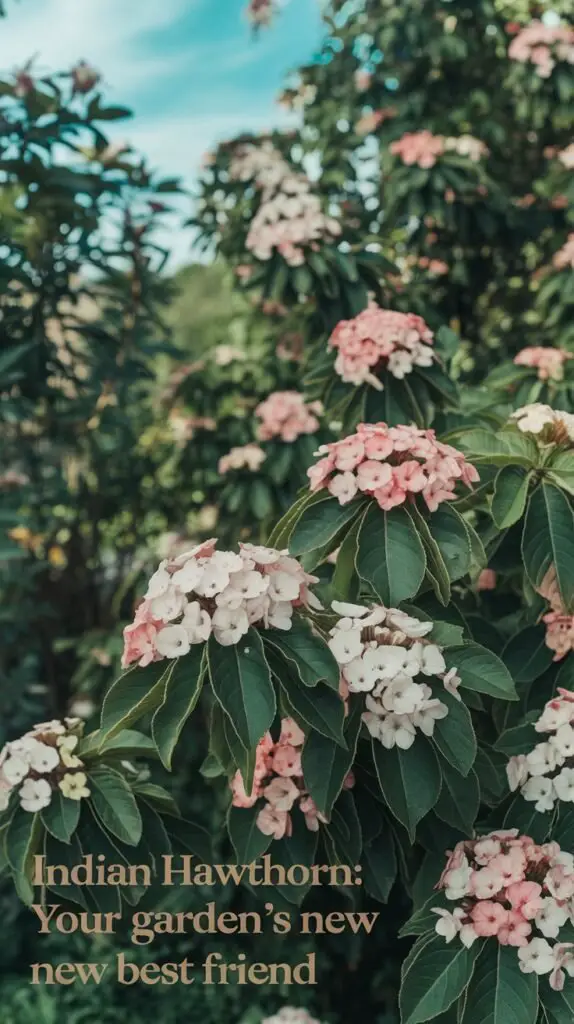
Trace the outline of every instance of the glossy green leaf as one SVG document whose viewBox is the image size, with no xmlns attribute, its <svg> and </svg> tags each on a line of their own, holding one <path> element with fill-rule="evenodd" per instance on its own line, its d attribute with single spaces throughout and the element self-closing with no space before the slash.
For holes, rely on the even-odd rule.
<svg viewBox="0 0 574 1024">
<path fill-rule="evenodd" d="M 185 724 L 196 705 L 200 695 L 206 669 L 205 648 L 203 644 L 193 646 L 187 655 L 178 659 L 173 671 L 166 683 L 162 704 L 157 709 L 152 720 L 152 736 L 163 764 L 167 770 L 171 769 L 172 757 Z"/>
<path fill-rule="evenodd" d="M 276 710 L 276 702 L 269 667 L 265 658 L 261 638 L 252 627 L 237 645 L 221 646 L 212 635 L 209 640 L 207 651 L 210 680 L 215 697 L 230 720 L 243 746 L 248 750 L 254 748 L 272 724 Z"/>
<path fill-rule="evenodd" d="M 362 579 L 371 585 L 382 602 L 388 606 L 396 606 L 417 594 L 425 575 L 426 559 L 424 548 L 412 519 L 405 508 L 396 508 L 384 513 L 373 500 L 368 510 L 359 533 L 359 547 L 357 557 L 357 568 Z"/>
</svg>

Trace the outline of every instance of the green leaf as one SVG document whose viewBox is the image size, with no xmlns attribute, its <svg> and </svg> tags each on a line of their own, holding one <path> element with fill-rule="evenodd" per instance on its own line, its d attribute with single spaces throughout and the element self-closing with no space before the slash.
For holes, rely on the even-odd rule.
<svg viewBox="0 0 574 1024">
<path fill-rule="evenodd" d="M 310 868 L 314 862 L 319 834 L 311 831 L 307 828 L 303 814 L 299 811 L 295 811 L 292 815 L 292 832 L 290 836 L 285 836 L 275 847 L 273 853 L 273 861 L 288 870 L 295 865 L 300 865 Z M 277 890 L 288 900 L 296 905 L 300 905 L 311 887 L 311 882 L 304 885 L 276 885 Z"/>
<path fill-rule="evenodd" d="M 512 756 L 522 753 L 529 753 L 540 740 L 540 734 L 537 733 L 532 722 L 523 722 L 521 724 L 504 731 L 494 744 L 494 749 L 510 756 Z M 538 711 L 534 714 L 538 717 Z"/>
<path fill-rule="evenodd" d="M 230 718 L 236 732 L 246 750 L 254 748 L 272 724 L 276 710 L 276 701 L 268 664 L 265 659 L 261 638 L 252 627 L 237 645 L 221 646 L 212 635 L 208 642 L 207 654 L 210 679 L 214 694 L 226 715 Z"/>
<path fill-rule="evenodd" d="M 332 583 L 332 594 L 338 600 L 353 601 L 358 598 L 360 583 L 356 563 L 358 548 L 358 537 L 367 509 L 356 519 L 344 537 L 338 553 Z"/>
<path fill-rule="evenodd" d="M 472 770 L 464 777 L 448 764 L 443 763 L 441 767 L 442 773 L 442 786 L 439 798 L 434 808 L 434 813 L 443 821 L 464 833 L 469 837 L 473 837 L 475 821 L 478 813 L 480 801 L 478 778 Z"/>
<path fill-rule="evenodd" d="M 290 674 L 278 673 L 276 677 L 282 689 L 288 708 L 293 714 L 296 720 L 300 720 L 316 732 L 333 741 L 340 746 L 344 746 L 343 729 L 345 718 L 345 709 L 344 702 L 340 696 L 323 683 L 319 683 L 311 692 L 302 687 Z"/>
<path fill-rule="evenodd" d="M 414 505 L 411 512 L 425 551 L 426 559 L 426 575 L 430 582 L 437 598 L 445 607 L 449 602 L 451 590 L 449 573 L 440 549 L 430 530 L 426 519 Z"/>
<path fill-rule="evenodd" d="M 418 736 L 413 744 L 407 751 L 396 747 L 387 750 L 378 739 L 372 739 L 372 752 L 381 791 L 390 810 L 407 830 L 411 838 L 414 838 L 417 823 L 436 805 L 441 789 L 441 774 L 438 760 L 431 746 L 424 736 Z"/>
<path fill-rule="evenodd" d="M 478 644 L 469 642 L 462 645 L 446 649 L 443 653 L 448 669 L 455 668 L 457 673 L 461 680 L 461 687 L 505 700 L 516 700 L 517 696 L 512 678 L 505 665 L 495 654 Z"/>
<path fill-rule="evenodd" d="M 431 516 L 429 525 L 432 535 L 436 542 L 441 553 L 451 581 L 456 581 L 468 573 L 471 562 L 471 546 L 468 531 L 460 514 L 450 505 L 443 503 Z"/>
<path fill-rule="evenodd" d="M 33 903 L 33 891 L 31 883 L 33 872 L 33 857 L 39 852 L 44 832 L 40 816 L 17 808 L 7 827 L 4 841 L 7 862 L 11 869 L 17 889 L 21 899 L 28 904 Z"/>
<path fill-rule="evenodd" d="M 529 487 L 532 475 L 523 468 L 514 466 L 505 466 L 499 472 L 495 480 L 491 509 L 492 516 L 499 529 L 505 529 L 516 523 L 524 514 Z"/>
<path fill-rule="evenodd" d="M 559 992 L 552 990 L 549 985 L 542 982 L 540 986 L 541 990 L 540 995 L 542 1003 L 544 1007 L 549 1015 L 551 1024 L 571 1024 L 574 1019 L 574 993 L 571 989 L 571 984 L 567 978 L 563 991 Z"/>
<path fill-rule="evenodd" d="M 170 816 L 163 819 L 169 837 L 174 839 L 185 849 L 199 858 L 202 863 L 213 863 L 213 852 L 211 838 L 209 834 L 204 828 L 189 820 Z"/>
<path fill-rule="evenodd" d="M 569 494 L 574 495 L 574 469 L 571 450 L 561 450 L 548 461 L 545 468 L 550 479 Z"/>
<path fill-rule="evenodd" d="M 186 722 L 196 705 L 200 695 L 206 669 L 205 648 L 203 644 L 193 646 L 187 656 L 178 659 L 173 671 L 166 683 L 163 701 L 154 714 L 152 721 L 152 736 L 163 764 L 167 770 L 171 770 L 172 757 Z"/>
<path fill-rule="evenodd" d="M 164 813 L 168 813 L 176 817 L 181 816 L 178 807 L 172 795 L 161 786 L 150 782 L 143 782 L 134 784 L 134 795 L 142 799 L 153 807 Z"/>
<path fill-rule="evenodd" d="M 238 862 L 242 864 L 251 864 L 262 856 L 268 849 L 272 841 L 272 837 L 264 835 L 256 825 L 256 820 L 262 805 L 257 804 L 250 808 L 239 808 L 231 806 L 228 813 L 227 826 L 229 834 Z"/>
<path fill-rule="evenodd" d="M 90 803 L 99 820 L 106 829 L 120 840 L 130 846 L 137 846 L 142 836 L 142 821 L 135 797 L 128 784 L 120 774 L 110 769 L 102 768 L 89 773 L 89 786 L 91 790 Z"/>
<path fill-rule="evenodd" d="M 341 505 L 335 497 L 328 496 L 304 509 L 294 527 L 289 540 L 289 550 L 292 555 L 297 556 L 324 547 L 337 536 L 341 529 L 360 513 L 365 504 L 365 498 L 358 498 L 345 505 Z"/>
<path fill-rule="evenodd" d="M 162 701 L 166 682 L 174 667 L 174 662 L 153 662 L 143 669 L 137 666 L 127 671 L 114 682 L 105 696 L 102 708 L 100 728 L 100 738 L 102 743 L 147 713 L 155 710 Z"/>
<path fill-rule="evenodd" d="M 539 456 L 537 445 L 533 438 L 514 430 L 496 432 L 483 429 L 474 429 L 460 435 L 456 443 L 467 454 L 471 461 L 485 462 L 490 464 L 502 466 L 511 465 L 518 465 L 530 469 L 537 465 Z"/>
<path fill-rule="evenodd" d="M 502 659 L 514 679 L 518 683 L 530 683 L 540 677 L 552 664 L 553 652 L 546 646 L 545 637 L 545 627 L 541 624 L 526 627 L 508 641 L 502 652 Z"/>
<path fill-rule="evenodd" d="M 363 885 L 367 892 L 377 900 L 386 903 L 396 878 L 398 869 L 397 861 L 392 834 L 390 830 L 376 838 L 364 847 L 362 861 L 362 875 Z"/>
<path fill-rule="evenodd" d="M 340 672 L 339 667 L 324 638 L 312 630 L 310 622 L 295 614 L 292 621 L 291 629 L 287 631 L 273 630 L 262 631 L 265 647 L 272 647 L 279 652 L 296 671 L 302 683 L 307 687 L 315 687 L 320 680 L 325 681 L 330 687 L 338 692 Z"/>
<path fill-rule="evenodd" d="M 41 818 L 44 825 L 54 838 L 68 844 L 77 827 L 80 815 L 80 801 L 64 797 L 58 788 L 53 791 L 51 802 L 41 813 Z"/>
<path fill-rule="evenodd" d="M 448 1009 L 460 995 L 469 982 L 478 950 L 476 944 L 468 950 L 458 941 L 446 944 L 443 937 L 434 934 L 429 937 L 424 935 L 415 944 L 403 971 L 400 996 L 401 1019 L 404 1024 L 422 1024 L 436 1017 Z"/>
<path fill-rule="evenodd" d="M 346 750 L 334 741 L 315 731 L 310 732 L 306 739 L 302 756 L 302 768 L 305 784 L 320 812 L 329 818 L 333 806 L 341 791 L 344 781 L 352 767 L 355 756 L 361 721 L 362 704 L 360 699 L 352 702 L 345 733 Z"/>
<path fill-rule="evenodd" d="M 538 1014 L 538 976 L 533 973 L 523 973 L 520 969 L 516 948 L 486 941 L 476 962 L 471 982 L 465 995 L 461 1024 L 535 1024 Z"/>
<path fill-rule="evenodd" d="M 440 699 L 448 708 L 448 715 L 444 718 L 436 721 L 432 739 L 434 744 L 448 763 L 463 776 L 468 775 L 475 761 L 477 750 L 477 742 L 470 712 L 462 700 L 459 700 L 453 695 L 446 691 L 440 693 Z"/>
<path fill-rule="evenodd" d="M 570 612 L 574 609 L 574 515 L 569 501 L 562 491 L 553 485 L 542 482 L 530 498 L 524 526 L 522 541 L 522 551 L 526 572 L 533 586 L 538 589 L 551 565 L 555 567 L 558 586 L 565 609 Z"/>
<path fill-rule="evenodd" d="M 395 607 L 416 595 L 424 578 L 426 567 L 426 558 L 424 548 L 412 519 L 405 508 L 396 508 L 384 513 L 373 500 L 366 514 L 359 535 L 359 547 L 357 557 L 357 568 L 362 579 L 371 585 L 384 605 Z"/>
<path fill-rule="evenodd" d="M 100 730 L 96 730 L 81 739 L 77 751 L 82 760 L 88 761 L 92 759 L 131 759 L 157 757 L 157 750 L 152 740 L 142 732 L 126 729 L 113 734 L 102 741 Z"/>
</svg>

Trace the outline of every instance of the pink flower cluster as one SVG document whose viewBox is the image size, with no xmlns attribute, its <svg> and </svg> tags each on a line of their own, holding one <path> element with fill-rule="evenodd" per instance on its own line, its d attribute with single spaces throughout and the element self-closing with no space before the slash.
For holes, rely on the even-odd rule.
<svg viewBox="0 0 574 1024">
<path fill-rule="evenodd" d="M 252 472 L 257 471 L 266 458 L 266 454 L 260 446 L 255 443 L 249 443 L 243 446 L 238 446 L 233 448 L 219 459 L 218 466 L 218 470 L 219 474 L 224 475 L 231 470 L 237 470 L 246 468 Z"/>
<path fill-rule="evenodd" d="M 295 391 L 274 392 L 256 407 L 255 414 L 261 421 L 258 431 L 258 435 L 261 440 L 270 440 L 277 437 L 286 442 L 294 442 L 299 436 L 313 433 L 317 431 L 320 425 L 317 415 L 322 412 L 322 406 L 320 402 L 305 403 L 304 396 Z"/>
<path fill-rule="evenodd" d="M 364 113 L 355 124 L 355 130 L 358 135 L 363 136 L 371 134 L 386 120 L 390 119 L 396 115 L 396 109 L 392 107 L 386 107 Z"/>
<path fill-rule="evenodd" d="M 320 813 L 306 789 L 302 772 L 301 758 L 305 735 L 293 718 L 283 718 L 279 740 L 275 743 L 268 732 L 260 741 L 257 748 L 253 787 L 250 794 L 246 793 L 241 773 L 237 771 L 231 783 L 233 807 L 252 808 L 260 798 L 266 801 L 259 812 L 256 821 L 257 826 L 263 834 L 279 839 L 292 833 L 291 812 L 297 805 L 304 816 L 307 827 L 310 831 L 317 831 L 320 823 L 326 823 L 327 819 Z M 345 784 L 348 789 L 354 784 L 353 776 L 349 774 Z"/>
<path fill-rule="evenodd" d="M 479 480 L 478 472 L 458 450 L 437 440 L 434 430 L 405 426 L 389 427 L 383 422 L 376 424 L 359 424 L 355 434 L 336 442 L 321 446 L 317 454 L 325 456 L 307 471 L 312 492 L 325 487 L 343 504 L 349 503 L 359 492 L 373 497 L 381 509 L 388 510 L 407 501 L 420 493 L 430 511 L 435 511 L 442 502 L 456 499 L 455 488 L 459 481 L 469 487 Z"/>
<path fill-rule="evenodd" d="M 551 380 L 558 381 L 563 379 L 564 373 L 564 363 L 572 357 L 570 353 L 562 349 L 550 347 L 533 346 L 525 348 L 518 353 L 514 359 L 515 365 L 530 367 L 537 369 L 537 375 L 540 380 Z M 574 234 L 573 237 L 573 261 L 574 259 Z"/>
<path fill-rule="evenodd" d="M 535 745 L 529 753 L 512 756 L 507 766 L 508 783 L 512 791 L 519 789 L 524 799 L 535 803 L 535 809 L 541 813 L 552 811 L 557 801 L 568 803 L 574 802 L 574 692 L 559 687 L 558 695 L 550 700 L 535 725 L 536 732 L 550 734 L 548 739 Z"/>
<path fill-rule="evenodd" d="M 453 151 L 462 156 L 468 156 L 472 162 L 477 162 L 489 153 L 487 146 L 480 140 L 470 135 L 451 137 L 435 135 L 426 129 L 421 131 L 412 133 L 405 133 L 402 137 L 391 144 L 389 148 L 391 153 L 397 156 L 407 165 L 416 165 L 424 169 L 428 169 L 434 166 L 438 158 L 448 151 Z"/>
<path fill-rule="evenodd" d="M 449 942 L 458 937 L 468 949 L 478 938 L 495 938 L 501 945 L 518 947 L 517 957 L 521 972 L 548 975 L 551 987 L 557 991 L 563 988 L 566 973 L 574 977 L 574 942 L 557 942 L 553 945 L 547 940 L 560 938 L 560 929 L 568 922 L 574 922 L 574 855 L 562 851 L 555 841 L 539 846 L 530 837 L 518 835 L 518 829 L 494 831 L 475 840 L 460 841 L 450 855 L 437 887 L 444 891 L 446 898 L 459 903 L 452 912 L 443 908 L 432 908 L 439 917 L 435 930 Z"/>
<path fill-rule="evenodd" d="M 312 192 L 310 182 L 305 174 L 295 172 L 270 142 L 266 141 L 258 147 L 251 145 L 241 147 L 234 155 L 229 172 L 232 179 L 245 182 L 253 181 L 257 189 L 262 190 L 261 203 L 251 223 L 246 241 L 246 248 L 258 259 L 265 261 L 270 259 L 275 248 L 290 266 L 301 266 L 304 262 L 304 247 L 316 245 L 321 239 L 330 241 L 341 233 L 341 227 L 337 220 L 323 213 L 319 197 Z"/>
<path fill-rule="evenodd" d="M 286 631 L 290 629 L 294 608 L 301 605 L 321 607 L 308 587 L 318 579 L 306 573 L 297 560 L 282 551 L 267 547 L 240 543 L 238 554 L 227 551 L 216 551 L 217 540 L 210 540 L 170 560 L 164 559 L 150 580 L 144 599 L 137 609 L 134 622 L 124 629 L 124 647 L 122 667 L 137 662 L 141 667 L 158 660 L 183 656 L 189 652 L 190 646 L 207 641 L 211 635 L 223 646 L 237 644 L 253 625 L 262 624 Z"/>
<path fill-rule="evenodd" d="M 553 265 L 558 269 L 574 268 L 574 233 L 570 233 L 566 242 L 554 255 L 552 261 Z"/>
<path fill-rule="evenodd" d="M 429 367 L 433 361 L 434 355 L 432 349 L 433 335 L 424 320 L 415 314 L 380 309 L 376 304 L 372 304 L 352 319 L 340 321 L 329 338 L 329 348 L 338 350 L 335 369 L 343 381 L 359 385 L 366 382 L 380 390 L 383 386 L 378 375 L 384 370 L 388 370 L 394 377 L 401 379 L 412 372 L 415 366 Z"/>
<path fill-rule="evenodd" d="M 574 28 L 564 25 L 553 26 L 545 25 L 541 20 L 533 20 L 516 35 L 510 44 L 508 51 L 509 59 L 524 63 L 530 63 L 535 65 L 537 74 L 543 78 L 549 78 L 558 60 L 574 64 Z"/>
<path fill-rule="evenodd" d="M 574 647 L 574 615 L 568 614 L 564 608 L 557 581 L 555 569 L 551 566 L 538 588 L 538 593 L 549 602 L 551 610 L 541 618 L 546 627 L 546 634 L 545 641 L 548 648 L 555 652 L 553 661 L 558 661 L 564 658 Z"/>
</svg>

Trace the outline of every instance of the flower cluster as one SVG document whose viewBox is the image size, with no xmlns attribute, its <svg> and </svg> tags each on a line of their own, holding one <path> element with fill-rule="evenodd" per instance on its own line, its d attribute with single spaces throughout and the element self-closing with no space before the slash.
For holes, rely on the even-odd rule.
<svg viewBox="0 0 574 1024">
<path fill-rule="evenodd" d="M 90 795 L 83 763 L 73 751 L 78 747 L 81 724 L 79 718 L 67 718 L 62 721 L 56 720 L 37 724 L 21 738 L 7 743 L 0 753 L 0 812 L 8 807 L 12 792 L 17 791 L 21 808 L 31 813 L 36 813 L 49 806 L 56 788 L 68 799 L 79 800 Z"/>
<path fill-rule="evenodd" d="M 564 150 L 560 151 L 556 154 L 557 158 L 561 164 L 569 170 L 574 169 L 574 143 L 570 143 Z"/>
<path fill-rule="evenodd" d="M 72 80 L 74 93 L 85 94 L 89 92 L 98 85 L 101 79 L 100 73 L 85 61 L 79 61 L 72 69 L 70 73 Z"/>
<path fill-rule="evenodd" d="M 558 60 L 574 64 L 574 30 L 570 26 L 560 25 L 555 26 L 545 25 L 541 20 L 533 20 L 516 35 L 510 44 L 508 51 L 509 59 L 524 63 L 530 63 L 535 65 L 537 74 L 543 78 L 549 78 Z"/>
<path fill-rule="evenodd" d="M 258 431 L 258 435 L 261 440 L 269 440 L 277 437 L 286 442 L 294 442 L 299 436 L 316 432 L 320 425 L 317 415 L 322 412 L 322 406 L 320 402 L 306 403 L 303 395 L 295 391 L 285 391 L 271 393 L 267 398 L 256 407 L 255 414 L 261 421 Z"/>
<path fill-rule="evenodd" d="M 231 470 L 237 470 L 245 468 L 252 472 L 257 471 L 266 458 L 266 455 L 262 448 L 256 443 L 249 443 L 243 446 L 238 446 L 233 448 L 219 459 L 218 466 L 218 471 L 222 476 Z"/>
<path fill-rule="evenodd" d="M 306 1009 L 302 1008 L 284 1007 L 276 1014 L 270 1017 L 266 1017 L 261 1024 L 321 1024 L 316 1018 L 312 1017 Z"/>
<path fill-rule="evenodd" d="M 519 835 L 516 829 L 493 832 L 474 840 L 460 841 L 450 855 L 437 887 L 444 891 L 446 898 L 459 903 L 452 912 L 443 908 L 432 908 L 439 917 L 435 930 L 449 942 L 458 937 L 468 949 L 478 938 L 496 938 L 501 945 L 518 947 L 517 958 L 522 972 L 548 976 L 551 987 L 557 991 L 563 988 L 566 973 L 574 977 L 574 946 L 571 942 L 550 944 L 547 939 L 559 939 L 561 928 L 568 922 L 574 922 L 574 855 L 561 850 L 555 841 L 539 846 L 529 837 Z"/>
<path fill-rule="evenodd" d="M 316 454 L 325 456 L 307 471 L 313 492 L 325 487 L 344 505 L 360 493 L 374 497 L 381 509 L 388 510 L 421 494 L 429 510 L 434 512 L 441 503 L 456 498 L 455 487 L 459 481 L 469 487 L 480 479 L 477 471 L 458 450 L 437 440 L 434 430 L 405 426 L 389 427 L 383 422 L 376 424 L 359 424 L 355 434 L 336 442 L 321 446 Z"/>
<path fill-rule="evenodd" d="M 538 593 L 549 602 L 551 610 L 541 617 L 546 627 L 546 634 L 545 641 L 548 648 L 554 651 L 554 661 L 558 661 L 565 657 L 574 647 L 574 615 L 568 614 L 563 606 L 554 566 L 552 564 L 537 589 Z"/>
<path fill-rule="evenodd" d="M 390 152 L 400 158 L 405 165 L 416 165 L 424 169 L 428 169 L 434 166 L 438 158 L 448 151 L 455 151 L 458 155 L 467 156 L 473 162 L 477 162 L 489 153 L 487 146 L 480 140 L 470 135 L 464 135 L 456 137 L 447 137 L 440 135 L 434 135 L 426 129 L 418 132 L 406 133 L 390 145 Z"/>
<path fill-rule="evenodd" d="M 566 242 L 554 255 L 552 262 L 555 268 L 562 269 L 574 268 L 574 233 L 570 233 Z"/>
<path fill-rule="evenodd" d="M 522 407 L 511 414 L 510 421 L 514 423 L 521 432 L 535 435 L 540 442 L 546 444 L 567 444 L 574 441 L 574 414 L 561 410 L 554 410 L 549 406 L 542 403 L 533 403 Z"/>
<path fill-rule="evenodd" d="M 209 540 L 171 560 L 164 560 L 151 578 L 144 599 L 137 609 L 134 622 L 124 629 L 123 668 L 136 661 L 142 667 L 156 660 L 179 657 L 188 653 L 191 645 L 205 642 L 212 634 L 217 642 L 224 646 L 236 644 L 252 625 L 262 624 L 283 630 L 290 630 L 294 607 L 302 604 L 320 607 L 308 587 L 318 579 L 306 573 L 297 561 L 285 552 L 262 546 L 241 543 L 239 553 L 216 551 L 216 540 Z"/>
<path fill-rule="evenodd" d="M 304 261 L 303 247 L 314 244 L 321 239 L 331 240 L 342 232 L 339 223 L 322 212 L 320 200 L 311 190 L 311 183 L 305 174 L 295 172 L 270 142 L 266 141 L 258 147 L 251 145 L 241 147 L 235 155 L 230 166 L 230 175 L 232 179 L 246 182 L 253 181 L 256 187 L 262 191 L 261 204 L 251 223 L 246 241 L 246 247 L 258 259 L 265 261 L 270 259 L 275 248 L 291 266 L 301 265 Z"/>
<path fill-rule="evenodd" d="M 364 113 L 355 124 L 355 130 L 358 136 L 365 136 L 374 132 L 384 121 L 394 117 L 398 111 L 393 107 L 386 107 Z"/>
<path fill-rule="evenodd" d="M 536 732 L 550 734 L 548 739 L 535 745 L 531 752 L 511 757 L 507 767 L 508 782 L 512 791 L 520 790 L 521 795 L 528 801 L 535 803 L 535 809 L 541 813 L 552 810 L 557 801 L 574 802 L 574 692 L 559 688 L 558 695 L 550 700 L 535 725 Z"/>
<path fill-rule="evenodd" d="M 384 368 L 399 380 L 412 372 L 415 366 L 427 367 L 432 364 L 434 356 L 432 348 L 433 335 L 424 320 L 415 314 L 380 309 L 376 304 L 372 304 L 352 319 L 340 321 L 329 338 L 329 347 L 338 351 L 334 368 L 343 381 L 358 385 L 367 382 L 379 390 L 383 387 L 378 375 Z"/>
<path fill-rule="evenodd" d="M 563 379 L 564 373 L 564 364 L 572 354 L 562 349 L 550 347 L 533 346 L 525 348 L 518 353 L 514 359 L 515 365 L 530 367 L 537 369 L 537 375 L 540 380 L 551 380 L 558 381 Z"/>
<path fill-rule="evenodd" d="M 251 793 L 246 793 L 241 773 L 237 771 L 231 783 L 233 807 L 252 808 L 259 799 L 264 799 L 265 803 L 257 815 L 256 824 L 263 834 L 279 839 L 292 833 L 292 822 L 290 813 L 297 805 L 304 816 L 307 827 L 310 831 L 317 831 L 320 822 L 325 823 L 327 819 L 322 816 L 306 789 L 302 771 L 301 756 L 305 735 L 295 721 L 289 718 L 283 718 L 279 740 L 274 742 L 269 732 L 262 738 L 257 747 L 253 786 Z M 347 789 L 354 784 L 353 776 L 348 775 L 346 782 Z"/>
<path fill-rule="evenodd" d="M 432 737 L 436 721 L 448 715 L 448 707 L 434 696 L 428 681 L 430 677 L 438 677 L 442 682 L 442 687 L 459 699 L 458 688 L 460 681 L 455 669 L 447 670 L 441 647 L 426 639 L 433 626 L 432 622 L 419 620 L 397 609 L 378 606 L 370 608 L 333 601 L 333 610 L 341 617 L 330 631 L 329 647 L 339 664 L 344 685 L 350 693 L 366 693 L 366 709 L 362 718 L 372 736 L 389 749 L 395 746 L 406 750 L 414 743 L 417 729 Z M 415 681 L 418 676 L 426 677 L 420 682 Z"/>
</svg>

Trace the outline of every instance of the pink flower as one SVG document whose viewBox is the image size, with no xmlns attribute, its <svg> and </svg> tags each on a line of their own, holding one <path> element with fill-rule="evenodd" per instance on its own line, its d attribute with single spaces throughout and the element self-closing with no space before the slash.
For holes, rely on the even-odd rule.
<svg viewBox="0 0 574 1024">
<path fill-rule="evenodd" d="M 358 486 L 356 477 L 350 472 L 345 472 L 337 475 L 328 483 L 328 489 L 331 494 L 336 497 L 341 505 L 347 504 L 357 495 Z"/>
<path fill-rule="evenodd" d="M 519 352 L 513 360 L 516 365 L 537 368 L 537 375 L 540 380 L 551 380 L 558 381 L 564 378 L 564 363 L 571 358 L 572 354 L 562 349 L 547 347 L 527 347 Z M 574 267 L 574 233 L 571 237 L 572 258 L 571 262 Z M 560 250 L 560 252 L 555 254 L 554 262 L 557 267 L 561 264 L 555 261 L 564 250 Z"/>
<path fill-rule="evenodd" d="M 155 643 L 158 631 L 163 625 L 162 620 L 154 618 L 151 609 L 151 601 L 147 600 L 140 603 L 136 611 L 134 622 L 123 630 L 124 648 L 121 664 L 124 669 L 135 661 L 143 668 L 156 659 Z"/>
<path fill-rule="evenodd" d="M 218 464 L 218 470 L 219 474 L 224 475 L 231 470 L 237 470 L 245 468 L 252 472 L 257 471 L 266 458 L 266 454 L 260 446 L 254 443 L 250 443 L 246 445 L 232 448 L 228 453 L 220 458 Z"/>
<path fill-rule="evenodd" d="M 252 791 L 248 796 L 245 790 L 242 776 L 240 771 L 237 771 L 231 782 L 232 798 L 233 806 L 240 808 L 250 808 L 256 803 L 261 794 L 261 787 L 254 783 Z"/>
<path fill-rule="evenodd" d="M 357 480 L 358 488 L 363 491 L 374 491 L 389 484 L 393 477 L 393 471 L 389 464 L 380 462 L 373 460 L 367 460 L 359 465 L 356 476 Z M 420 468 L 416 463 L 417 469 Z"/>
<path fill-rule="evenodd" d="M 503 908 L 501 904 L 486 900 L 477 903 L 473 908 L 471 912 L 471 916 L 476 934 L 480 937 L 485 937 L 497 935 L 503 926 L 506 926 L 508 921 L 508 911 Z"/>
<path fill-rule="evenodd" d="M 530 922 L 524 918 L 519 911 L 512 910 L 508 912 L 507 924 L 503 925 L 498 933 L 498 940 L 501 945 L 506 945 L 520 947 L 527 945 L 532 929 Z"/>
<path fill-rule="evenodd" d="M 321 410 L 317 403 L 306 404 L 303 395 L 295 391 L 273 392 L 267 399 L 256 407 L 255 414 L 261 421 L 258 433 L 261 440 L 269 440 L 276 437 L 290 443 L 296 440 L 299 436 L 316 432 L 319 428 L 320 424 L 315 413 Z"/>
<path fill-rule="evenodd" d="M 493 590 L 496 588 L 496 572 L 491 569 L 483 569 L 478 578 L 476 586 L 478 591 Z"/>
<path fill-rule="evenodd" d="M 522 881 L 513 883 L 507 887 L 506 896 L 510 902 L 513 909 L 520 912 L 524 918 L 529 920 L 534 918 L 542 906 L 542 901 L 541 897 L 542 889 L 539 883 Z"/>
<path fill-rule="evenodd" d="M 431 168 L 436 162 L 437 157 L 443 154 L 445 149 L 445 141 L 443 136 L 433 136 L 431 132 L 427 130 L 404 134 L 401 138 L 390 145 L 389 149 L 392 154 L 400 157 L 403 163 L 410 165 L 414 164 L 426 169 Z"/>
<path fill-rule="evenodd" d="M 302 774 L 301 761 L 301 751 L 286 743 L 281 743 L 276 746 L 273 754 L 272 763 L 273 770 L 279 775 L 283 777 L 297 776 Z"/>
<path fill-rule="evenodd" d="M 303 731 L 295 721 L 291 718 L 283 718 L 281 725 L 281 730 L 279 743 L 289 744 L 296 747 L 302 746 L 305 740 L 305 735 Z"/>
<path fill-rule="evenodd" d="M 319 830 L 319 823 L 326 823 L 327 819 L 319 812 L 314 801 L 309 795 L 300 800 L 300 809 L 304 815 L 307 828 L 314 833 Z"/>
<path fill-rule="evenodd" d="M 433 335 L 423 319 L 415 314 L 380 309 L 373 303 L 353 319 L 339 322 L 332 333 L 329 342 L 329 347 L 338 350 L 334 368 L 343 381 L 357 385 L 367 382 L 380 390 L 382 386 L 380 376 L 385 369 L 398 378 L 402 378 L 418 366 L 427 367 L 431 365 L 434 358 L 432 349 Z"/>
<path fill-rule="evenodd" d="M 298 788 L 290 778 L 275 777 L 264 789 L 263 794 L 268 803 L 278 811 L 290 811 L 300 794 Z"/>
</svg>

